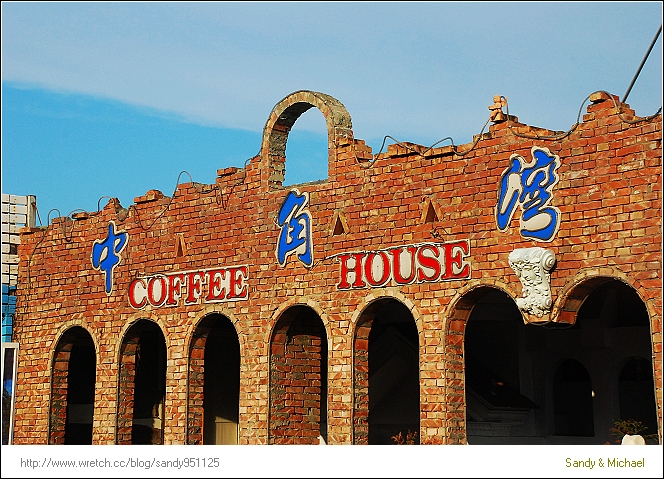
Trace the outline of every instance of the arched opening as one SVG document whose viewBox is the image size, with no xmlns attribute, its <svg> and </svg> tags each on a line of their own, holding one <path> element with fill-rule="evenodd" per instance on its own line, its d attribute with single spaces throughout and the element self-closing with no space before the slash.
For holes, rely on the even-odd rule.
<svg viewBox="0 0 664 479">
<path fill-rule="evenodd" d="M 525 367 L 530 362 L 526 360 L 525 333 L 522 317 L 514 301 L 505 293 L 496 289 L 484 288 L 474 305 L 467 321 L 464 339 L 465 388 L 467 415 L 467 439 L 470 444 L 514 444 L 531 442 L 521 437 L 528 434 L 533 426 L 535 412 L 540 406 L 532 400 L 532 385 Z"/>
<path fill-rule="evenodd" d="M 358 321 L 354 343 L 354 383 L 355 405 L 353 424 L 354 424 L 354 444 L 394 444 L 400 441 L 419 444 L 420 421 L 419 350 L 419 338 L 416 323 L 410 310 L 399 301 L 392 299 L 381 299 L 371 304 L 362 314 Z"/>
<path fill-rule="evenodd" d="M 288 186 L 324 180 L 328 178 L 328 139 L 325 119 L 321 111 L 316 108 L 311 108 L 302 114 L 294 124 L 289 134 L 286 146 L 286 157 L 284 186 Z"/>
<path fill-rule="evenodd" d="M 643 429 L 642 435 L 657 434 L 657 416 L 654 387 L 653 371 L 651 361 L 640 357 L 631 357 L 621 370 L 618 379 L 618 387 L 620 420 L 641 422 Z"/>
<path fill-rule="evenodd" d="M 314 310 L 306 306 L 292 306 L 283 313 L 277 322 L 273 331 L 270 344 L 269 430 L 269 444 L 319 444 L 320 436 L 327 442 L 327 359 L 328 351 L 326 331 L 322 321 Z"/>
<path fill-rule="evenodd" d="M 649 433 L 657 432 L 654 384 L 647 382 L 648 370 L 646 363 L 629 361 L 634 358 L 652 358 L 652 346 L 647 309 L 635 290 L 620 280 L 595 277 L 575 286 L 567 295 L 573 299 L 563 309 L 573 317 L 574 324 L 525 324 L 512 299 L 504 293 L 484 287 L 475 289 L 460 300 L 453 312 L 447 336 L 448 368 L 454 368 L 459 334 L 467 317 L 463 339 L 466 428 L 455 414 L 458 408 L 451 400 L 458 396 L 454 382 L 448 382 L 448 427 L 450 431 L 450 442 L 466 440 L 472 444 L 602 444 L 615 442 L 611 431 L 616 420 L 637 419 L 621 417 L 628 413 L 625 409 L 649 411 Z M 500 391 L 511 391 L 508 396 L 512 404 L 500 403 Z M 635 376 L 640 368 L 640 380 L 626 379 Z M 639 405 L 634 404 L 637 396 L 644 402 Z M 642 391 L 632 394 L 623 391 Z M 618 378 L 624 368 L 623 379 Z"/>
<path fill-rule="evenodd" d="M 57 343 L 51 369 L 52 375 L 52 386 L 49 443 L 54 444 L 68 444 L 79 445 L 92 444 L 93 426 L 93 417 L 96 376 L 96 356 L 95 347 L 91 336 L 84 328 L 76 326 L 67 330 Z"/>
<path fill-rule="evenodd" d="M 592 290 L 578 310 L 577 321 L 583 348 L 583 363 L 591 375 L 594 390 L 595 436 L 599 443 L 612 442 L 616 439 L 610 434 L 616 420 L 637 419 L 623 416 L 631 410 L 622 408 L 630 402 L 627 395 L 621 391 L 628 384 L 641 388 L 638 401 L 642 401 L 643 413 L 656 418 L 655 391 L 653 382 L 625 380 L 630 376 L 630 363 L 634 367 L 631 371 L 636 375 L 639 363 L 630 361 L 636 358 L 652 358 L 652 338 L 650 330 L 650 319 L 646 306 L 637 293 L 631 286 L 619 280 L 605 278 L 605 282 Z M 654 418 L 649 429 L 647 433 L 657 433 L 657 422 Z M 646 404 L 650 404 L 650 414 L 646 413 Z M 621 384 L 621 370 L 625 381 Z"/>
<path fill-rule="evenodd" d="M 594 423 L 593 398 L 595 394 L 592 388 L 591 378 L 586 369 L 580 362 L 573 359 L 567 359 L 558 367 L 553 378 L 553 398 L 554 434 L 558 436 L 583 436 L 590 437 L 594 436 Z"/>
<path fill-rule="evenodd" d="M 118 426 L 117 444 L 163 444 L 164 419 L 164 404 L 166 388 L 166 345 L 164 335 L 157 324 L 149 320 L 141 319 L 129 328 L 124 337 L 120 354 Z"/>
<path fill-rule="evenodd" d="M 330 159 L 342 138 L 346 141 L 352 137 L 352 124 L 350 116 L 343 104 L 331 96 L 318 92 L 302 90 L 289 95 L 278 103 L 273 109 L 264 128 L 261 150 L 262 174 L 262 183 L 271 189 L 282 189 L 285 179 L 285 173 L 286 147 L 290 132 L 294 124 L 305 112 L 314 107 L 320 111 L 325 119 L 327 135 L 327 147 L 323 150 L 328 152 L 328 160 L 326 164 L 326 171 L 330 171 Z M 306 159 L 306 165 L 311 164 L 311 159 Z"/>
<path fill-rule="evenodd" d="M 211 314 L 203 319 L 195 330 L 189 352 L 188 444 L 218 444 L 225 445 L 238 444 L 239 440 L 240 351 L 240 345 L 237 333 L 230 319 L 220 314 Z"/>
</svg>

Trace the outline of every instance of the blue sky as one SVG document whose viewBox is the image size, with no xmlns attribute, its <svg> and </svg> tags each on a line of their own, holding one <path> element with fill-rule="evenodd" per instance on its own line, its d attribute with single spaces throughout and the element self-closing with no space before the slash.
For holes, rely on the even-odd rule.
<svg viewBox="0 0 664 479">
<path fill-rule="evenodd" d="M 344 103 L 352 117 L 355 137 L 366 140 L 377 152 L 385 135 L 427 145 L 451 135 L 457 144 L 470 141 L 487 119 L 494 94 L 508 96 L 510 109 L 524 123 L 559 130 L 570 128 L 584 99 L 594 91 L 605 90 L 623 97 L 663 18 L 660 2 L 529 3 L 379 3 L 2 3 L 2 193 L 36 195 L 42 225 L 48 216 L 65 216 L 76 210 L 95 211 L 101 196 L 118 197 L 125 207 L 152 188 L 171 196 L 180 172 L 185 170 L 199 183 L 214 183 L 217 168 L 239 166 L 259 151 L 262 129 L 274 105 L 293 91 L 305 89 L 328 93 Z M 294 184 L 327 177 L 326 135 L 323 114 L 312 108 L 297 121 L 287 144 L 286 184 Z M 662 104 L 662 41 L 660 37 L 627 101 L 642 117 L 656 112 Z"/>
</svg>

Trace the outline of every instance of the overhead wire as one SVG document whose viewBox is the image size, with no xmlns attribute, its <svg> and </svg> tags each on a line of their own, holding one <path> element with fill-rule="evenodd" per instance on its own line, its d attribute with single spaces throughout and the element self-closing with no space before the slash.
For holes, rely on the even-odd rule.
<svg viewBox="0 0 664 479">
<path fill-rule="evenodd" d="M 187 174 L 189 177 L 192 184 L 194 183 L 190 173 L 183 169 L 179 174 L 177 178 L 175 187 L 173 193 L 169 199 L 167 203 L 162 210 L 153 220 L 149 227 L 146 228 L 143 224 L 141 220 L 139 212 L 134 203 L 126 209 L 126 214 L 125 218 L 121 219 L 118 218 L 121 223 L 125 221 L 129 217 L 129 213 L 132 209 L 135 215 L 136 221 L 141 228 L 145 231 L 150 230 L 154 225 L 163 215 L 167 211 L 171 205 L 177 194 L 178 188 L 180 184 L 180 180 L 183 174 Z M 116 217 L 118 217 L 118 213 L 123 210 L 116 210 Z"/>
<path fill-rule="evenodd" d="M 648 50 L 640 64 L 623 98 L 623 102 L 626 102 L 629 95 L 641 71 L 655 44 L 661 33 L 662 29 L 662 24 L 660 24 L 659 28 L 655 36 L 652 41 Z"/>
<path fill-rule="evenodd" d="M 568 136 L 578 128 L 585 103 L 593 96 L 598 93 L 606 94 L 613 103 L 616 110 L 617 114 L 622 121 L 629 124 L 633 124 L 650 121 L 657 117 L 662 111 L 662 106 L 653 114 L 645 117 L 637 117 L 634 119 L 630 119 L 625 116 L 622 110 L 624 102 L 618 102 L 614 96 L 603 90 L 599 90 L 587 96 L 582 102 L 577 113 L 576 122 L 567 130 L 554 135 L 532 135 L 516 132 L 512 123 L 514 123 L 513 118 L 509 112 L 509 105 L 506 97 L 501 95 L 500 99 L 505 102 L 506 114 L 506 122 L 508 127 L 512 134 L 518 137 L 529 139 L 558 141 Z M 371 160 L 363 162 L 357 157 L 357 153 L 354 149 L 355 159 L 358 165 L 364 168 L 371 168 L 379 158 L 382 153 L 388 138 L 394 141 L 395 144 L 423 158 L 429 152 L 443 141 L 450 140 L 452 148 L 452 153 L 457 156 L 465 156 L 475 149 L 477 145 L 483 138 L 485 128 L 491 120 L 491 115 L 481 129 L 479 134 L 475 135 L 475 139 L 471 146 L 465 151 L 459 151 L 452 137 L 448 136 L 438 141 L 421 151 L 406 144 L 387 134 L 383 139 L 379 152 L 372 155 Z"/>
<path fill-rule="evenodd" d="M 593 94 L 600 93 L 606 94 L 612 101 L 619 117 L 624 123 L 633 124 L 651 120 L 657 117 L 662 111 L 662 106 L 653 114 L 642 118 L 630 119 L 624 116 L 622 110 L 623 102 L 618 103 L 614 95 L 602 90 L 598 90 L 584 99 L 578 111 L 576 121 L 568 130 L 555 135 L 530 135 L 518 132 L 514 130 L 512 117 L 509 112 L 509 104 L 506 97 L 499 96 L 505 102 L 507 126 L 515 136 L 529 139 L 557 141 L 568 136 L 579 126 L 583 107 Z M 475 149 L 477 145 L 483 138 L 484 131 L 491 119 L 491 115 L 482 127 L 479 134 L 475 135 L 475 139 L 471 146 L 465 151 L 459 151 L 452 137 L 448 136 L 437 141 L 430 146 L 421 151 L 406 144 L 390 135 L 386 135 L 383 139 L 379 152 L 372 155 L 372 159 L 366 163 L 361 162 L 357 157 L 357 151 L 353 148 L 355 160 L 361 167 L 366 168 L 373 166 L 383 152 L 388 138 L 393 140 L 396 144 L 417 155 L 423 157 L 441 143 L 450 140 L 453 154 L 459 156 L 465 156 Z M 119 217 L 119 209 L 117 219 L 124 222 L 128 216 L 130 210 L 134 210 L 139 226 L 145 230 L 150 229 L 156 222 L 168 209 L 176 196 L 182 175 L 187 174 L 196 191 L 201 194 L 205 194 L 215 191 L 217 203 L 225 209 L 228 205 L 228 201 L 224 201 L 223 194 L 219 185 L 209 185 L 207 190 L 202 183 L 195 182 L 189 172 L 184 170 L 179 173 L 174 191 L 168 203 L 147 228 L 142 223 L 135 205 L 130 205 L 124 218 Z M 230 186 L 227 196 L 231 194 L 234 188 L 243 183 L 246 177 L 246 169 L 250 161 L 260 156 L 259 153 L 245 161 L 242 178 Z M 109 196 L 103 196 L 98 199 L 97 211 L 100 211 L 100 203 L 103 198 L 113 199 Z M 56 211 L 61 212 L 57 209 L 52 209 L 48 214 L 47 227 L 50 223 L 50 213 Z M 71 217 L 75 212 L 86 212 L 82 209 L 75 209 L 67 217 Z M 629 92 L 638 75 L 638 71 L 628 90 Z M 648 53 L 651 49 L 661 31 L 661 27 Z M 66 238 L 66 227 L 63 221 L 63 232 Z M 639 68 L 639 73 L 647 57 L 647 54 Z M 351 143 L 355 143 L 351 134 Z M 40 223 L 41 219 L 37 210 Z"/>
<path fill-rule="evenodd" d="M 651 120 L 657 117 L 662 111 L 662 106 L 653 114 L 646 117 L 631 119 L 625 117 L 622 111 L 623 102 L 618 103 L 614 95 L 602 90 L 598 90 L 584 99 L 578 111 L 576 121 L 568 130 L 555 135 L 528 135 L 514 130 L 512 117 L 509 112 L 509 104 L 506 97 L 501 95 L 500 99 L 505 101 L 506 115 L 506 121 L 509 129 L 515 136 L 529 139 L 557 141 L 571 134 L 579 125 L 582 111 L 585 104 L 593 94 L 600 93 L 607 94 L 614 104 L 618 115 L 624 123 L 633 124 Z M 470 147 L 464 151 L 459 151 L 452 136 L 444 137 L 421 151 L 406 144 L 390 135 L 384 136 L 379 152 L 372 155 L 372 159 L 365 163 L 361 162 L 357 157 L 357 151 L 353 149 L 356 162 L 364 169 L 373 166 L 383 152 L 387 139 L 391 139 L 397 145 L 424 158 L 426 154 L 443 142 L 450 140 L 453 154 L 457 156 L 465 156 L 475 149 L 477 145 L 483 138 L 485 128 L 491 120 L 491 115 L 484 124 Z M 148 228 L 143 225 L 135 205 L 130 205 L 124 218 L 117 218 L 124 223 L 130 210 L 134 209 L 140 227 L 145 230 L 151 228 L 170 206 L 176 195 L 181 176 L 187 174 L 196 192 L 204 195 L 215 191 L 217 203 L 225 209 L 228 205 L 228 201 L 224 202 L 223 193 L 218 184 L 210 185 L 205 189 L 204 184 L 195 182 L 189 172 L 184 170 L 179 173 L 173 195 L 169 198 L 169 202 L 153 221 Z M 260 156 L 259 153 L 245 161 L 242 178 L 230 186 L 227 196 L 231 194 L 234 188 L 243 183 L 246 177 L 246 169 L 250 161 Z M 98 199 L 97 211 L 100 211 L 100 201 L 105 198 L 114 199 L 110 196 L 103 196 Z M 86 212 L 82 209 L 75 209 L 67 217 L 71 217 L 75 212 Z M 60 213 L 58 209 L 52 209 L 49 214 L 53 211 Z M 351 132 L 351 143 L 355 143 Z M 50 224 L 50 219 L 46 225 Z"/>
<path fill-rule="evenodd" d="M 215 196 L 217 203 L 225 210 L 228 206 L 228 200 L 227 198 L 224 205 L 223 193 L 218 185 L 211 185 L 211 189 L 205 190 L 202 188 L 203 184 L 195 182 L 188 171 L 184 170 L 179 173 L 174 191 L 168 202 L 162 210 L 147 227 L 143 223 L 140 217 L 138 210 L 134 204 L 130 205 L 127 209 L 124 208 L 116 210 L 116 220 L 123 224 L 129 216 L 129 213 L 133 210 L 135 214 L 136 221 L 140 228 L 146 231 L 151 229 L 170 207 L 177 193 L 182 175 L 186 174 L 189 178 L 196 191 L 201 194 L 205 194 L 214 191 L 219 192 Z M 56 207 L 48 211 L 46 226 L 43 225 L 41 217 L 38 209 L 35 205 L 36 214 L 43 234 L 34 247 L 28 259 L 27 266 L 27 279 L 28 289 L 30 289 L 31 277 L 31 265 L 34 255 L 45 239 L 48 232 L 48 227 L 52 224 L 51 217 L 51 213 L 57 212 L 59 218 L 64 218 L 61 220 L 63 237 L 66 242 L 71 242 L 73 238 L 73 230 L 76 222 L 73 215 L 78 212 L 88 213 L 82 209 L 74 209 L 67 216 L 62 217 L 60 210 Z M 227 194 L 229 197 L 235 187 L 243 183 L 246 177 L 246 169 L 250 161 L 256 157 L 255 156 L 246 160 L 244 164 L 244 173 L 239 181 L 235 182 L 230 188 Z M 106 198 L 113 200 L 114 197 L 104 195 L 99 198 L 97 204 L 97 212 L 101 211 L 101 201 Z M 67 222 L 72 222 L 71 228 L 67 234 Z"/>
</svg>

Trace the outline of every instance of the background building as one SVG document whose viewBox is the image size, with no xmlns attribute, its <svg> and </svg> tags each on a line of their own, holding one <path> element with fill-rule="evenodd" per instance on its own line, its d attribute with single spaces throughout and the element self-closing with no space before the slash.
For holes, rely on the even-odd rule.
<svg viewBox="0 0 664 479">
<path fill-rule="evenodd" d="M 1 241 L 2 249 L 2 370 L 3 389 L 2 410 L 2 444 L 10 444 L 12 435 L 14 394 L 14 390 L 18 344 L 12 342 L 13 321 L 16 305 L 16 290 L 19 258 L 18 253 L 18 245 L 20 241 L 19 230 L 23 227 L 34 227 L 36 215 L 36 198 L 32 196 L 17 196 L 2 193 L 2 237 Z"/>
</svg>

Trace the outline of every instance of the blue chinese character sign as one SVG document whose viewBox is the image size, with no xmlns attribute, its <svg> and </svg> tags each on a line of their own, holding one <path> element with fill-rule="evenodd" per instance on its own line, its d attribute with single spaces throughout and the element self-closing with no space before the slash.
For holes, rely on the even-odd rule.
<svg viewBox="0 0 664 479">
<path fill-rule="evenodd" d="M 559 178 L 556 171 L 560 164 L 560 160 L 558 156 L 551 153 L 547 148 L 533 147 L 531 151 L 533 159 L 529 164 L 523 157 L 515 154 L 510 157 L 510 165 L 502 174 L 496 210 L 497 225 L 500 231 L 505 231 L 508 227 L 517 207 L 521 208 L 522 212 L 520 220 L 520 232 L 523 237 L 539 241 L 548 242 L 553 240 L 558 230 L 560 223 L 560 210 L 551 204 L 553 187 L 557 184 Z"/>
<path fill-rule="evenodd" d="M 113 289 L 113 269 L 120 263 L 121 259 L 120 255 L 126 246 L 128 241 L 128 233 L 122 231 L 116 232 L 116 225 L 111 221 L 108 226 L 108 232 L 107 237 L 103 240 L 96 240 L 93 245 L 91 258 L 93 268 L 105 272 L 105 291 L 109 296 Z"/>
<path fill-rule="evenodd" d="M 282 205 L 278 215 L 278 224 L 281 228 L 278 240 L 276 252 L 277 260 L 280 266 L 284 267 L 288 256 L 297 252 L 297 258 L 307 267 L 311 267 L 313 262 L 312 225 L 311 214 L 306 207 L 310 196 L 305 192 L 301 194 L 297 189 L 293 189 L 288 194 Z"/>
</svg>

